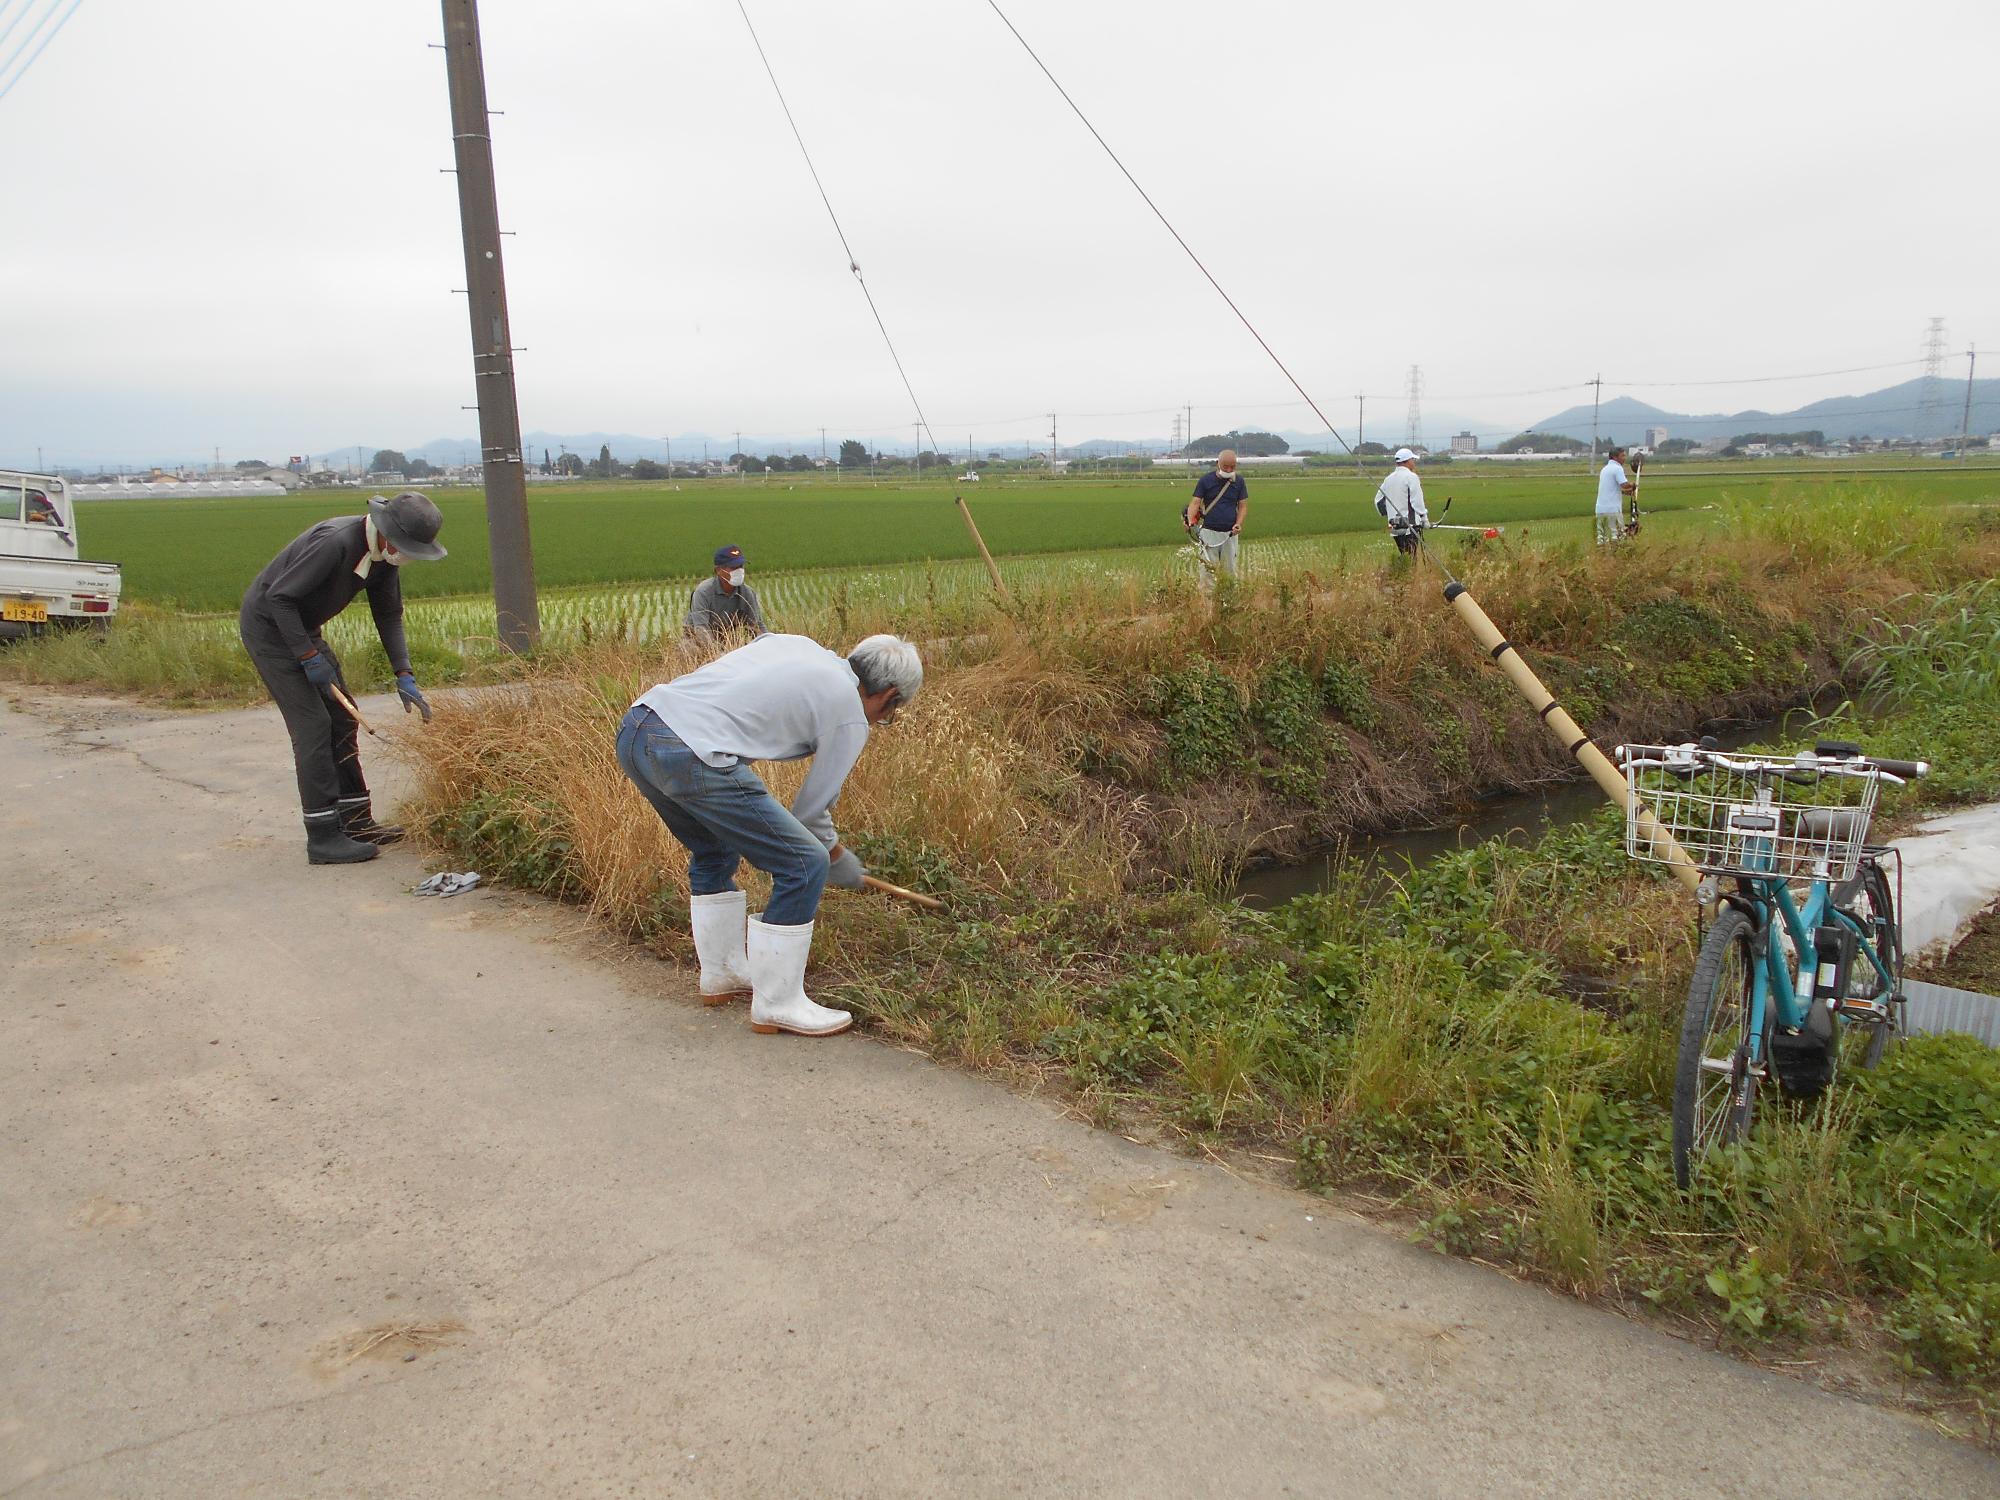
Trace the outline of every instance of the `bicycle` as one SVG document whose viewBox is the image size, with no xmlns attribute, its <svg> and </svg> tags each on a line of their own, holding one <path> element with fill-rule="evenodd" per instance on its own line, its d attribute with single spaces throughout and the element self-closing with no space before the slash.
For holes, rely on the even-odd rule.
<svg viewBox="0 0 2000 1500">
<path fill-rule="evenodd" d="M 1626 849 L 1635 861 L 1674 863 L 1669 836 L 1704 875 L 1697 897 L 1703 914 L 1714 911 L 1695 964 L 1681 1030 L 1672 1107 L 1672 1157 L 1676 1183 L 1685 1190 L 1705 1152 L 1744 1138 L 1753 1125 L 1759 1086 L 1774 1074 L 1782 1095 L 1810 1099 L 1833 1084 L 1842 1066 L 1874 1067 L 1903 1029 L 1900 858 L 1893 891 L 1885 861 L 1894 851 L 1865 842 L 1882 783 L 1900 784 L 1929 774 L 1928 763 L 1871 758 L 1852 743 L 1826 741 L 1787 759 L 1727 754 L 1708 742 L 1676 746 L 1620 746 L 1617 752 L 1627 783 Z"/>
</svg>

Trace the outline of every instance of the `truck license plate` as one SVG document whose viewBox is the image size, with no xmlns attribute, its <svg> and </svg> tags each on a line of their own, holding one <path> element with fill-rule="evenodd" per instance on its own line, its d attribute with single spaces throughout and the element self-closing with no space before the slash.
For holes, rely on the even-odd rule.
<svg viewBox="0 0 2000 1500">
<path fill-rule="evenodd" d="M 0 620 L 24 623 L 46 623 L 48 619 L 48 605 L 40 601 L 6 600 L 0 602 Z"/>
</svg>

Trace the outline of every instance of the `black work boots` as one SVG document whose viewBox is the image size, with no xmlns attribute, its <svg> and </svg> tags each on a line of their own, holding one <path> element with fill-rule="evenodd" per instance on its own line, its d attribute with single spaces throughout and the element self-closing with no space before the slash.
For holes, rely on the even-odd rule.
<svg viewBox="0 0 2000 1500">
<path fill-rule="evenodd" d="M 363 797 L 342 799 L 338 805 L 340 830 L 351 839 L 385 847 L 404 838 L 404 831 L 400 826 L 379 824 L 373 820 L 370 799 Z"/>
<path fill-rule="evenodd" d="M 376 844 L 356 840 L 343 831 L 341 816 L 334 809 L 305 815 L 308 861 L 313 865 L 358 863 L 376 858 L 380 851 Z"/>
</svg>

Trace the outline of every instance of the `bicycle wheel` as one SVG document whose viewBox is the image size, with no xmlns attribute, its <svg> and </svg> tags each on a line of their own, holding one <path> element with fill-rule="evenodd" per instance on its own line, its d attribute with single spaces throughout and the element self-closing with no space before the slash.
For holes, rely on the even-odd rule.
<svg viewBox="0 0 2000 1500">
<path fill-rule="evenodd" d="M 1894 980 L 1886 985 L 1867 959 L 1857 956 L 1844 999 L 1884 1004 L 1888 1008 L 1883 1019 L 1845 1018 L 1840 1060 L 1842 1066 L 1874 1067 L 1899 1038 L 1902 1020 L 1899 996 L 1901 967 L 1900 932 L 1886 871 L 1872 862 L 1865 866 L 1841 907 L 1857 920 Z"/>
<path fill-rule="evenodd" d="M 1749 1068 L 1751 1005 L 1755 971 L 1754 922 L 1733 906 L 1724 910 L 1708 933 L 1693 971 L 1681 1035 L 1672 1107 L 1672 1157 L 1676 1183 L 1684 1189 L 1690 1182 L 1697 1159 L 1714 1147 L 1735 1141 L 1748 1131 L 1753 1120 L 1758 1078 Z"/>
</svg>

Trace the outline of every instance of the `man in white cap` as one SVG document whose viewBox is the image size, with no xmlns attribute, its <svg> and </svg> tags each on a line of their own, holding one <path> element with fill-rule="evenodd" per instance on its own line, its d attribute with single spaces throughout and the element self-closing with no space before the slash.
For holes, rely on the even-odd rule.
<svg viewBox="0 0 2000 1500">
<path fill-rule="evenodd" d="M 1238 576 L 1239 539 L 1247 513 L 1247 483 L 1237 472 L 1237 454 L 1226 448 L 1218 455 L 1216 468 L 1197 481 L 1184 516 L 1185 525 L 1194 533 L 1200 562 L 1199 582 L 1203 593 L 1212 592 L 1218 567 L 1232 579 Z"/>
<path fill-rule="evenodd" d="M 921 690 L 923 669 L 917 648 L 892 634 L 866 637 L 844 658 L 805 636 L 768 633 L 642 695 L 625 716 L 615 744 L 619 764 L 688 853 L 692 927 L 704 1003 L 717 1004 L 749 991 L 753 1031 L 827 1037 L 851 1026 L 851 1014 L 812 1002 L 802 984 L 824 885 L 858 888 L 867 872 L 835 832 L 830 811 L 875 725 L 887 722 Z M 789 810 L 775 799 L 751 763 L 807 759 L 813 763 Z M 766 910 L 752 915 L 734 878 L 744 858 L 772 877 Z"/>
<path fill-rule="evenodd" d="M 1379 488 L 1374 502 L 1379 514 L 1383 516 L 1399 553 L 1409 555 L 1417 550 L 1422 530 L 1430 524 L 1420 480 L 1415 471 L 1418 455 L 1407 446 L 1396 450 L 1394 457 L 1395 466 Z"/>
</svg>

